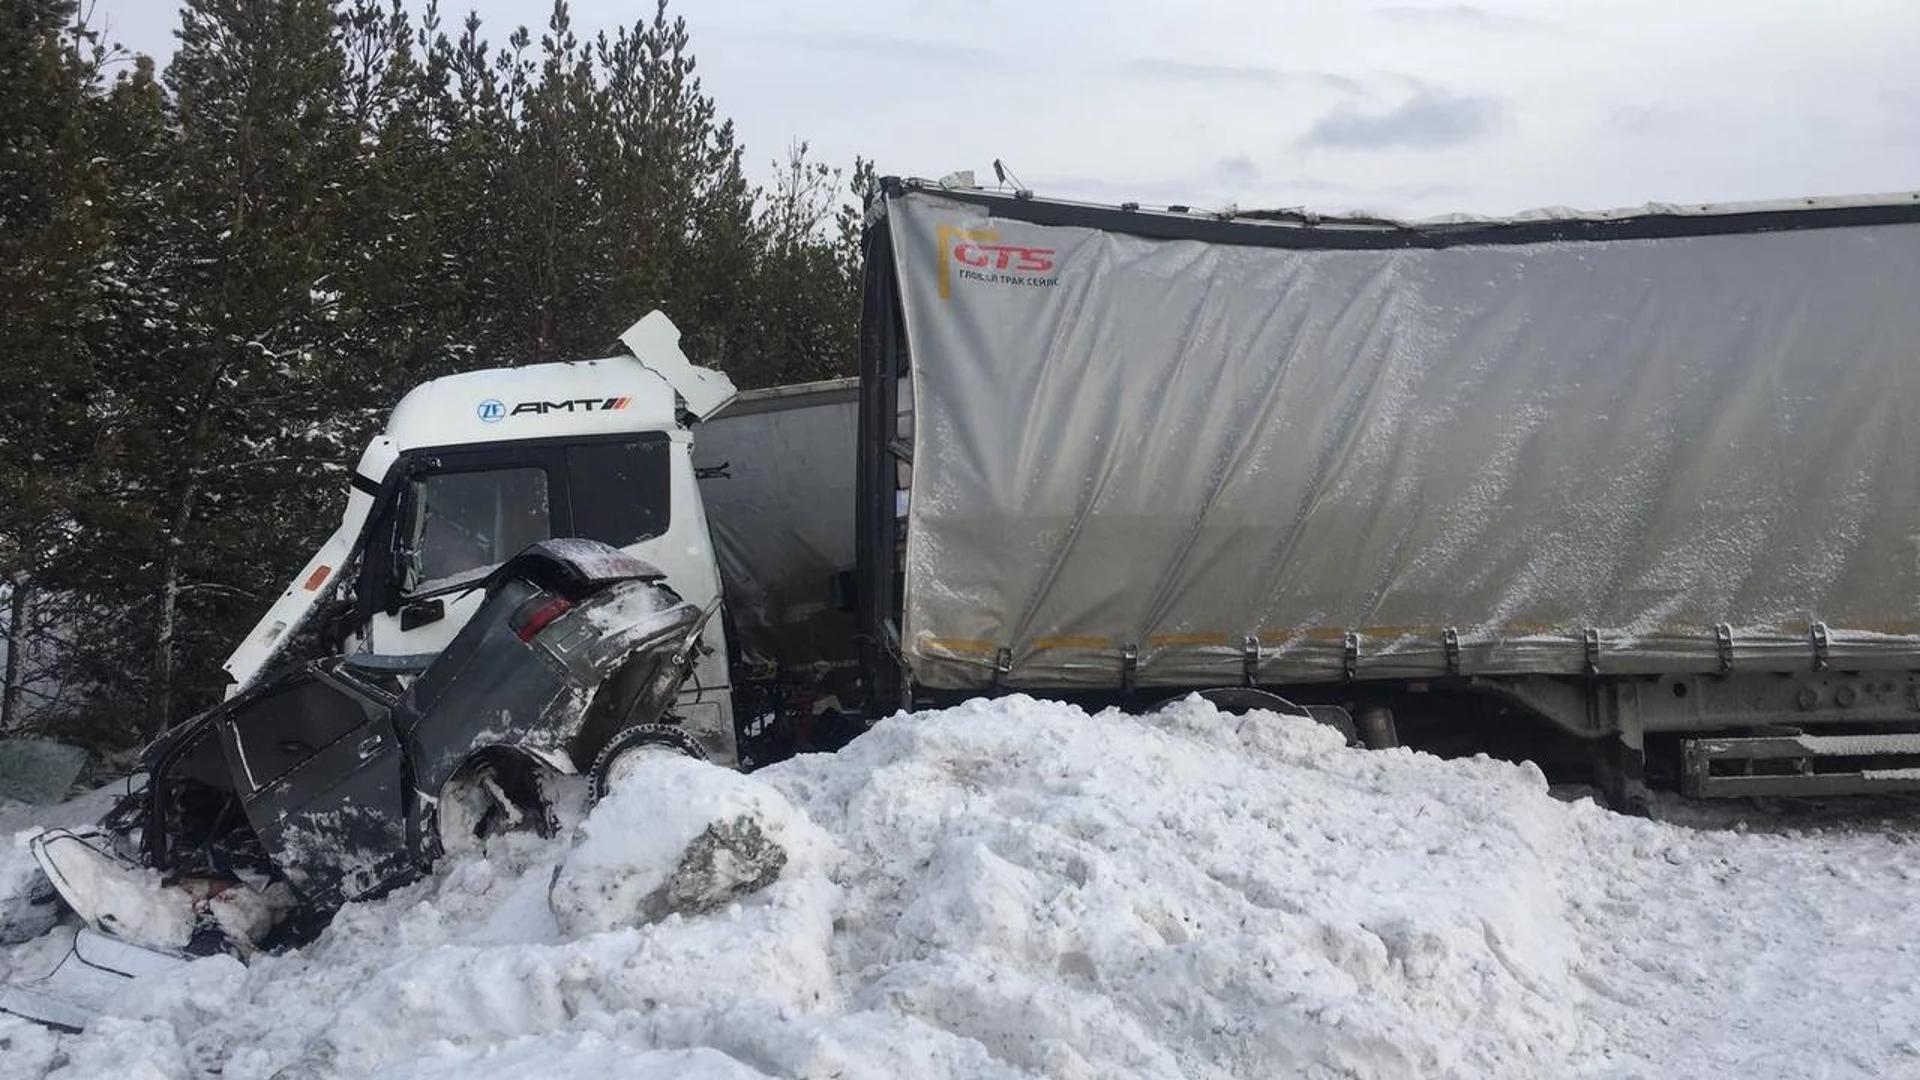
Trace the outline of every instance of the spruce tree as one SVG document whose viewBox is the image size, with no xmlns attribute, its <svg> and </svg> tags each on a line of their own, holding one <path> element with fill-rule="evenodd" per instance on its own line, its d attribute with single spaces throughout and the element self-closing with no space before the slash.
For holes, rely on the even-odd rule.
<svg viewBox="0 0 1920 1080">
<path fill-rule="evenodd" d="M 213 662 L 277 592 L 284 576 L 301 562 L 318 520 L 337 500 L 337 488 L 324 480 L 341 451 L 334 406 L 341 222 L 351 208 L 351 193 L 339 182 L 350 170 L 358 141 L 341 108 L 342 64 L 329 0 L 189 0 L 183 8 L 179 50 L 167 72 L 178 136 L 173 194 L 159 243 L 179 305 L 169 339 L 152 358 L 150 396 L 163 406 L 150 414 L 148 434 L 156 454 L 147 492 L 155 527 L 149 602 L 153 627 L 147 712 L 149 732 L 159 731 L 185 707 L 211 699 L 219 688 Z"/>
<path fill-rule="evenodd" d="M 0 731 L 20 724 L 30 703 L 26 698 L 46 650 L 31 619 L 33 593 L 47 589 L 48 567 L 73 548 L 72 508 L 81 495 L 79 482 L 94 451 L 94 391 L 98 378 L 87 334 L 100 317 L 96 296 L 106 242 L 105 179 L 94 157 L 89 114 L 102 54 L 91 33 L 77 23 L 73 0 L 0 0 L 0 127 L 0 402 L 5 402 L 5 422 L 0 424 L 0 621 L 6 624 L 0 647 L 8 655 L 0 688 Z"/>
</svg>

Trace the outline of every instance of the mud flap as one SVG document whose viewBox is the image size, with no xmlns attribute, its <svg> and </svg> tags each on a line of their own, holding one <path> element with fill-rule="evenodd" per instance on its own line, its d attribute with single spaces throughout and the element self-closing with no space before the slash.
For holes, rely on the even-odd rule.
<svg viewBox="0 0 1920 1080">
<path fill-rule="evenodd" d="M 40 979 L 0 986 L 0 1010 L 67 1032 L 77 1032 L 108 1005 L 112 998 L 136 978 L 165 975 L 185 965 L 195 958 L 181 953 L 138 946 L 84 927 L 80 929 L 69 951 L 50 974 Z"/>
</svg>

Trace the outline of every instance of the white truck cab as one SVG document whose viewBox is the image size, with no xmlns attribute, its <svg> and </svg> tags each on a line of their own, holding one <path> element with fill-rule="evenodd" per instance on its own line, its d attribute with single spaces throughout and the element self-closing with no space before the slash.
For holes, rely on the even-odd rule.
<svg viewBox="0 0 1920 1080">
<path fill-rule="evenodd" d="M 658 567 L 682 598 L 705 609 L 718 603 L 722 585 L 692 460 L 688 420 L 704 419 L 733 399 L 734 388 L 722 373 L 692 366 L 678 348 L 678 331 L 656 311 L 621 335 L 630 355 L 463 373 L 429 381 L 407 393 L 355 468 L 343 523 L 225 663 L 235 694 L 255 680 L 327 597 L 352 598 L 352 614 L 342 636 L 348 652 L 401 656 L 438 653 L 451 640 L 484 599 L 478 585 L 490 571 L 537 540 L 574 535 L 610 543 Z M 674 712 L 720 758 L 733 754 L 733 722 L 724 621 L 709 619 L 703 639 L 709 650 L 688 680 Z"/>
</svg>

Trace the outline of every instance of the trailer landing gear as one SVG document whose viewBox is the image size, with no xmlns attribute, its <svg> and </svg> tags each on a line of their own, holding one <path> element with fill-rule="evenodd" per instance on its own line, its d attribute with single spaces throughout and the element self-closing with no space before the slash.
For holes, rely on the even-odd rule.
<svg viewBox="0 0 1920 1080">
<path fill-rule="evenodd" d="M 1368 749 L 1378 750 L 1398 747 L 1400 743 L 1392 710 L 1384 705 L 1368 705 L 1358 710 L 1354 717 L 1359 738 Z"/>
<path fill-rule="evenodd" d="M 1639 724 L 1626 720 L 1618 731 L 1604 738 L 1595 759 L 1595 783 L 1605 804 L 1616 812 L 1641 817 L 1651 816 L 1651 800 L 1646 782 L 1645 759 L 1645 735 Z"/>
</svg>

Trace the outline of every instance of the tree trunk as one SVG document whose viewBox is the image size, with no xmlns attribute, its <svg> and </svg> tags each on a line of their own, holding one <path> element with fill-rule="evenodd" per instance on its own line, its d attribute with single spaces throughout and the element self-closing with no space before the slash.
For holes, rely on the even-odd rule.
<svg viewBox="0 0 1920 1080">
<path fill-rule="evenodd" d="M 22 570 L 13 576 L 9 607 L 9 618 L 7 638 L 7 656 L 3 686 L 0 686 L 0 733 L 12 732 L 21 719 L 19 702 L 25 673 L 26 626 L 31 594 L 28 575 Z"/>
<path fill-rule="evenodd" d="M 150 740 L 164 733 L 170 723 L 173 705 L 174 655 L 173 645 L 187 537 L 211 429 L 213 403 L 224 364 L 216 363 L 201 389 L 188 442 L 182 483 L 164 542 L 159 588 L 155 644 L 151 670 L 152 682 L 148 697 L 147 735 Z"/>
</svg>

